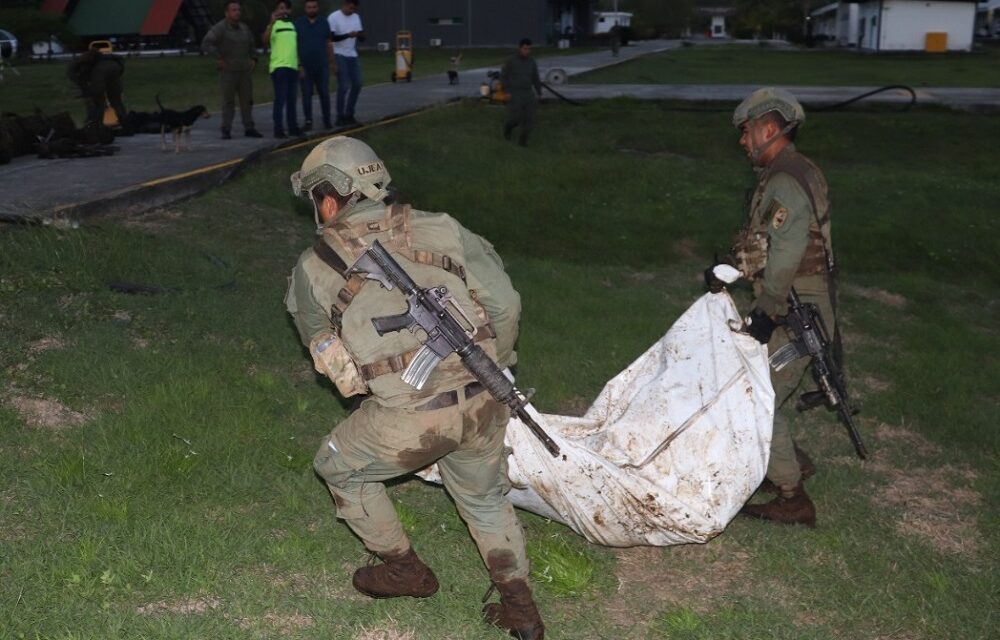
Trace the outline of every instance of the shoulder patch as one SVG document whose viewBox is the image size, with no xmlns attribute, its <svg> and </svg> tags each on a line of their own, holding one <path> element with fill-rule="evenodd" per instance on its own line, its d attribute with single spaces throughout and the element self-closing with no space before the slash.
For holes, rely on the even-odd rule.
<svg viewBox="0 0 1000 640">
<path fill-rule="evenodd" d="M 789 213 L 787 208 L 781 205 L 775 212 L 772 217 L 771 225 L 773 229 L 777 230 L 782 226 L 787 219 Z"/>
</svg>

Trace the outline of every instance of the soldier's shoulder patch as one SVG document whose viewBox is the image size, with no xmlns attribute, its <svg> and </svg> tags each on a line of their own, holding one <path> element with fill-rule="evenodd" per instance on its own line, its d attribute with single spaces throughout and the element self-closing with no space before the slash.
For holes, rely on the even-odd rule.
<svg viewBox="0 0 1000 640">
<path fill-rule="evenodd" d="M 783 206 L 779 206 L 773 214 L 771 224 L 773 229 L 777 230 L 784 224 L 787 219 L 789 212 L 787 208 Z"/>
</svg>

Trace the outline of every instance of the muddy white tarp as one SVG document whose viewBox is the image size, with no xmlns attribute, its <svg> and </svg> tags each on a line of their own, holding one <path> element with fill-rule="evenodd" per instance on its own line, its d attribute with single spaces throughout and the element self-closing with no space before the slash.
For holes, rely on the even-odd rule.
<svg viewBox="0 0 1000 640">
<path fill-rule="evenodd" d="M 531 413 L 561 447 L 562 455 L 555 459 L 519 420 L 511 419 L 506 442 L 514 450 L 509 459 L 509 476 L 514 486 L 510 496 L 514 505 L 563 523 L 592 542 L 610 546 L 661 545 L 706 541 L 721 532 L 763 479 L 766 470 L 773 417 L 773 398 L 765 348 L 747 335 L 735 333 L 730 326 L 740 323 L 738 313 L 728 293 L 707 294 L 694 303 L 652 347 L 607 384 L 583 418 Z M 421 475 L 432 481 L 440 481 L 434 468 Z"/>
</svg>

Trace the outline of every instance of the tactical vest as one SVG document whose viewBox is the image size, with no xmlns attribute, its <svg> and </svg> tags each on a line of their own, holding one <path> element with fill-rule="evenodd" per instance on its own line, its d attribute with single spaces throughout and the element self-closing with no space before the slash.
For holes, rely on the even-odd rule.
<svg viewBox="0 0 1000 640">
<path fill-rule="evenodd" d="M 779 173 L 787 174 L 797 182 L 809 198 L 814 213 L 809 228 L 809 241 L 795 277 L 832 273 L 834 267 L 830 228 L 830 207 L 827 184 L 821 172 L 809 159 L 793 150 L 785 150 L 767 167 L 750 199 L 745 227 L 735 237 L 732 253 L 736 261 L 736 266 L 748 280 L 753 281 L 761 276 L 766 264 L 770 238 L 769 227 L 770 202 L 763 202 L 764 195 L 771 179 Z"/>
<path fill-rule="evenodd" d="M 467 288 L 464 264 L 446 254 L 414 248 L 412 241 L 411 209 L 409 205 L 395 204 L 387 207 L 383 220 L 352 222 L 347 220 L 335 222 L 324 228 L 322 234 L 313 247 L 316 254 L 345 280 L 330 309 L 331 325 L 340 333 L 358 369 L 366 383 L 382 376 L 402 372 L 419 352 L 419 347 L 366 362 L 351 348 L 350 336 L 344 335 L 344 322 L 354 301 L 371 281 L 360 274 L 345 275 L 348 268 L 366 251 L 372 240 L 376 239 L 393 254 L 417 265 L 430 266 L 451 275 L 440 278 L 446 282 L 434 282 L 434 286 L 445 284 L 459 305 L 473 308 L 475 313 L 471 316 L 475 323 L 473 338 L 495 359 L 495 334 L 486 310 L 477 300 L 475 291 Z M 409 274 L 423 287 L 416 273 Z M 371 322 L 364 318 L 362 324 Z"/>
</svg>

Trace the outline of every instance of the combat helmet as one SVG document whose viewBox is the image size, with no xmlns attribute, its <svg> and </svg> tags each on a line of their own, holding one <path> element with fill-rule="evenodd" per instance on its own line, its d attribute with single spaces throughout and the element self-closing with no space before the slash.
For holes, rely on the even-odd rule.
<svg viewBox="0 0 1000 640">
<path fill-rule="evenodd" d="M 383 201 L 388 195 L 387 188 L 392 179 L 384 163 L 370 146 L 359 140 L 344 136 L 336 136 L 319 144 L 308 154 L 299 170 L 291 175 L 292 191 L 298 197 L 305 197 L 312 201 L 319 225 L 318 205 L 313 194 L 314 189 L 325 182 L 342 196 L 350 196 L 342 210 L 347 210 L 363 196 L 375 201 Z"/>
<path fill-rule="evenodd" d="M 788 130 L 801 126 L 805 120 L 805 112 L 799 101 L 789 92 L 783 89 L 774 87 L 764 87 L 756 90 L 744 99 L 736 108 L 733 115 L 733 123 L 736 128 L 740 128 L 745 122 L 755 119 L 769 112 L 776 111 L 788 122 Z"/>
</svg>

